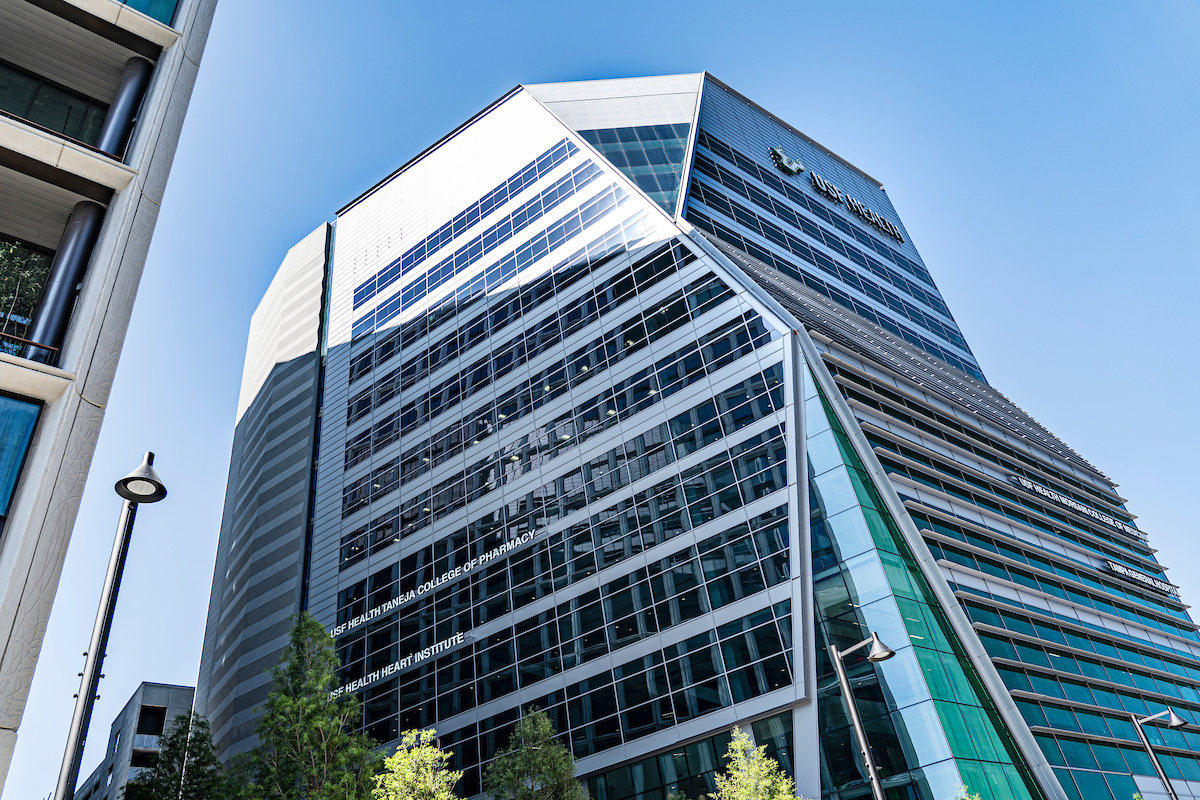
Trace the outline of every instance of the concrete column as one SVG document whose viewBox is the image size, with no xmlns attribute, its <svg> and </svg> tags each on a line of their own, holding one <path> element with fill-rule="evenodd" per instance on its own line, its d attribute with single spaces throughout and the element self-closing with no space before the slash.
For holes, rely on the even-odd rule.
<svg viewBox="0 0 1200 800">
<path fill-rule="evenodd" d="M 34 312 L 27 338 L 33 342 L 59 349 L 63 342 L 79 284 L 83 281 L 105 214 L 105 208 L 91 201 L 81 201 L 72 211 L 51 266 L 50 272 Z M 55 352 L 35 345 L 27 345 L 24 354 L 25 358 L 45 363 L 52 360 Z"/>
<path fill-rule="evenodd" d="M 153 64 L 144 58 L 134 56 L 125 64 L 118 87 L 102 126 L 96 148 L 117 158 L 121 157 L 132 130 L 134 118 L 140 106 L 154 68 Z"/>
</svg>

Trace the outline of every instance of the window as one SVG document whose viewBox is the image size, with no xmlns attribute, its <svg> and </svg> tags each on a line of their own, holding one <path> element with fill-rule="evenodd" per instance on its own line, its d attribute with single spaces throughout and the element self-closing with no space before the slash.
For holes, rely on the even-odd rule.
<svg viewBox="0 0 1200 800">
<path fill-rule="evenodd" d="M 40 403 L 0 395 L 0 527 L 8 512 L 10 503 L 24 463 L 27 452 L 41 408 Z"/>
<path fill-rule="evenodd" d="M 134 750 L 131 757 L 130 766 L 135 768 L 144 767 L 152 767 L 157 753 L 151 750 Z"/>
<path fill-rule="evenodd" d="M 56 85 L 7 63 L 0 62 L 0 109 L 38 125 L 90 145 L 96 144 L 108 107 L 83 95 Z"/>
<path fill-rule="evenodd" d="M 142 735 L 149 735 L 158 736 L 162 735 L 165 726 L 166 708 L 162 707 L 142 705 L 136 733 Z"/>
</svg>

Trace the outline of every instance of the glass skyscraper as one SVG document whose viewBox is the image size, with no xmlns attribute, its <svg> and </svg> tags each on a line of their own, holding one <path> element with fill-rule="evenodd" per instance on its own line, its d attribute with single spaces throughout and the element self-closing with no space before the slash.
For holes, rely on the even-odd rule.
<svg viewBox="0 0 1200 800">
<path fill-rule="evenodd" d="M 252 747 L 255 717 L 294 612 L 305 608 L 327 625 L 342 659 L 339 689 L 363 700 L 362 728 L 387 745 L 406 729 L 433 726 L 466 774 L 458 791 L 469 798 L 524 707 L 547 710 L 597 800 L 655 800 L 711 794 L 731 727 L 739 723 L 795 776 L 801 795 L 846 799 L 872 796 L 828 647 L 847 648 L 876 632 L 896 656 L 874 664 L 857 653 L 844 662 L 887 798 L 951 800 L 964 788 L 985 798 L 1123 800 L 1168 796 L 1131 720 L 1172 708 L 1191 723 L 1200 711 L 1200 637 L 1111 480 L 990 386 L 880 183 L 707 74 L 517 87 L 347 206 L 288 253 L 252 323 L 197 698 L 226 757 Z M 1178 797 L 1200 796 L 1200 732 L 1146 723 L 1145 732 Z"/>
</svg>

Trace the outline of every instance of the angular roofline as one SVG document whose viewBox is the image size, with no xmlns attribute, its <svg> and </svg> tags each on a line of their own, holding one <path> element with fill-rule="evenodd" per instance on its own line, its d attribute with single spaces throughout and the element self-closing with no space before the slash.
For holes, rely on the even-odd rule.
<svg viewBox="0 0 1200 800">
<path fill-rule="evenodd" d="M 509 99 L 518 92 L 524 89 L 524 85 L 519 84 L 508 91 L 445 135 L 397 168 L 375 184 L 342 207 L 335 213 L 335 217 L 341 215 L 365 199 L 398 175 L 442 146 L 464 129 Z"/>
<path fill-rule="evenodd" d="M 716 84 L 759 112 L 784 127 L 827 154 L 839 162 L 866 178 L 879 188 L 883 189 L 883 183 L 823 145 L 785 121 L 776 116 L 711 74 L 706 71 L 702 73 L 706 79 L 712 80 Z"/>
<path fill-rule="evenodd" d="M 442 146 L 464 129 L 521 91 L 526 89 L 526 84 L 518 84 L 429 146 L 397 168 L 335 212 L 335 217 L 340 216 L 375 192 L 395 177 Z M 882 189 L 883 183 L 790 124 L 776 116 L 707 71 L 696 73 L 677 73 L 659 76 L 633 76 L 647 78 L 701 75 L 700 97 L 702 101 L 704 81 L 709 80 L 764 115 L 824 152 L 834 159 L 861 175 Z M 562 81 L 550 83 L 576 83 L 576 81 Z"/>
</svg>

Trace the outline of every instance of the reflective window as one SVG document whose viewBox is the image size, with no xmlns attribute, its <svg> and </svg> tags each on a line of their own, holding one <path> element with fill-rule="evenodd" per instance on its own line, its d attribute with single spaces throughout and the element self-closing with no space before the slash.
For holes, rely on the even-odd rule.
<svg viewBox="0 0 1200 800">
<path fill-rule="evenodd" d="M 952 795 L 960 782 L 995 798 L 1035 798 L 1041 795 L 1010 734 L 957 640 L 939 603 L 929 587 L 846 434 L 807 369 L 804 374 L 806 434 L 809 453 L 814 592 L 818 626 L 818 678 L 829 686 L 820 696 L 822 758 L 831 782 L 827 792 L 865 779 L 841 692 L 833 677 L 828 644 L 848 648 L 876 631 L 897 653 L 892 659 L 872 665 L 860 652 L 845 661 L 858 709 L 884 779 L 900 786 L 906 776 L 918 796 L 932 800 Z M 938 772 L 930 768 L 945 763 L 956 775 Z"/>
<path fill-rule="evenodd" d="M 655 125 L 607 129 L 583 130 L 577 132 L 601 152 L 613 164 L 670 215 L 674 216 L 690 128 L 688 122 L 671 125 Z"/>
<path fill-rule="evenodd" d="M 590 503 L 754 422 L 770 416 L 783 407 L 782 364 L 777 364 L 760 374 L 733 385 L 696 408 L 684 412 L 590 462 L 559 481 L 583 487 Z M 653 406 L 665 393 L 653 388 L 643 371 L 525 436 L 403 505 L 406 520 L 418 505 L 444 516 L 547 463 L 624 420 Z M 344 517 L 427 470 L 410 460 L 403 462 L 414 468 L 397 481 L 397 458 L 357 480 L 344 490 Z M 367 556 L 367 525 L 343 538 L 342 569 Z M 396 541 L 399 536 L 399 508 L 386 515 L 387 536 L 371 535 L 371 551 Z M 406 525 L 403 535 L 410 535 L 424 525 Z M 379 518 L 369 524 L 372 531 L 383 530 Z M 708 420 L 700 430 L 694 430 L 694 419 Z"/>
<path fill-rule="evenodd" d="M 358 308 L 381 290 L 409 272 L 428 257 L 468 230 L 516 195 L 578 151 L 574 143 L 564 139 L 422 240 L 410 248 L 397 259 L 355 289 L 354 308 Z"/>
<path fill-rule="evenodd" d="M 790 648 L 790 602 L 784 602 L 692 637 L 524 704 L 524 708 L 535 706 L 547 712 L 560 735 L 578 758 L 594 754 L 733 704 L 730 686 L 734 676 L 757 695 L 791 685 L 790 658 L 779 651 L 786 639 Z M 467 771 L 463 784 L 464 793 L 477 792 L 482 769 L 505 745 L 521 709 L 514 708 L 440 737 L 442 746 L 454 752 L 453 768 Z M 686 769 L 689 776 L 702 780 L 720 767 L 718 743 L 728 744 L 728 734 L 715 736 L 711 746 L 696 744 L 672 752 L 675 769 Z M 397 686 L 395 680 L 379 688 L 372 701 L 381 714 L 401 697 L 406 705 L 427 686 L 425 703 L 441 698 L 432 680 Z M 433 709 L 417 708 L 401 714 L 399 724 L 381 719 L 376 737 L 382 740 L 395 739 L 398 731 L 434 723 Z M 767 720 L 754 730 L 775 753 L 785 754 L 791 746 L 790 726 L 782 720 L 769 725 Z M 512 677 L 498 683 L 478 681 L 478 701 L 490 699 L 492 686 L 511 692 Z M 512 644 L 488 662 L 514 669 Z M 537 618 L 527 624 L 531 634 L 546 622 Z M 538 631 L 535 640 L 548 635 Z M 439 718 L 448 715 L 439 709 Z"/>
<path fill-rule="evenodd" d="M 14 491 L 22 471 L 28 449 L 41 409 L 40 403 L 0 395 L 0 531 L 8 513 Z"/>
<path fill-rule="evenodd" d="M 57 85 L 8 63 L 0 61 L 0 110 L 89 145 L 95 145 L 108 107 L 79 93 Z"/>
<path fill-rule="evenodd" d="M 171 26 L 178 0 L 119 0 L 124 4 L 143 13 L 164 24 Z"/>
<path fill-rule="evenodd" d="M 866 247 L 930 286 L 935 286 L 932 277 L 921 263 L 910 258 L 864 228 L 834 213 L 822 202 L 803 193 L 792 184 L 781 179 L 776 171 L 756 163 L 703 129 L 698 132 L 697 144 L 737 167 L 742 172 L 787 198 L 798 207 Z M 825 227 L 821 240 L 827 235 L 837 236 Z M 850 241 L 843 239 L 843 243 L 848 246 Z"/>
<path fill-rule="evenodd" d="M 473 238 L 460 245 L 453 253 L 431 268 L 417 281 L 409 284 L 404 291 L 411 299 L 418 299 L 450 279 L 471 264 L 494 250 L 532 224 L 602 174 L 601 168 L 588 160 Z M 401 262 L 386 270 L 356 291 L 355 308 L 361 306 L 407 273 L 402 257 Z M 417 259 L 409 269 L 421 266 L 422 262 Z"/>
<path fill-rule="evenodd" d="M 716 221 L 702 211 L 689 205 L 686 215 L 687 219 L 699 228 L 802 283 L 809 288 L 841 305 L 983 382 L 984 378 L 979 368 L 929 338 L 899 323 L 892 318 L 878 312 L 867 304 L 857 301 L 844 291 L 814 275 L 803 270 L 767 249 L 746 238 L 729 226 Z"/>
<path fill-rule="evenodd" d="M 440 302 L 471 295 L 503 285 L 521 270 L 562 247 L 580 233 L 607 219 L 628 195 L 614 184 L 567 214 L 468 280 L 457 281 L 457 288 Z M 353 337 L 357 338 L 386 323 L 478 262 L 487 254 L 515 235 L 514 229 L 523 229 L 550 209 L 539 207 L 537 214 L 528 219 L 513 218 L 496 224 L 501 226 L 497 242 L 483 241 L 471 243 L 406 287 L 402 291 L 353 324 Z M 558 205 L 599 174 L 594 171 L 562 179 L 572 181 L 546 202 Z M 644 212 L 622 223 L 622 232 L 627 244 L 640 238 L 645 229 Z"/>
</svg>

